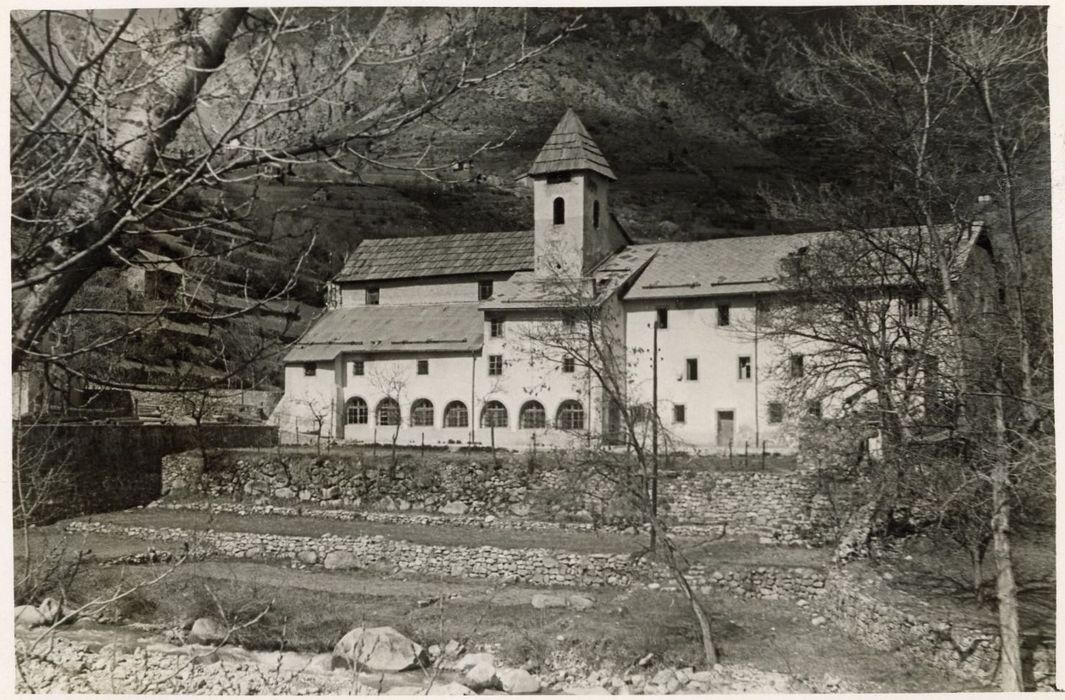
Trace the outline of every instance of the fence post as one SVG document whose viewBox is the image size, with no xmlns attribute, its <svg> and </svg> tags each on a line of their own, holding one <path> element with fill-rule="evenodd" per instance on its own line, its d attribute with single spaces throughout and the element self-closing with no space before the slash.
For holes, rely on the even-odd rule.
<svg viewBox="0 0 1065 700">
<path fill-rule="evenodd" d="M 761 463 L 761 468 L 764 472 L 765 469 L 766 455 L 766 441 L 762 439 Z"/>
<path fill-rule="evenodd" d="M 745 440 L 744 457 L 744 465 L 745 469 L 749 467 L 748 457 L 749 453 L 749 440 Z"/>
<path fill-rule="evenodd" d="M 424 456 L 425 444 L 424 432 L 422 432 L 421 435 L 421 455 Z"/>
<path fill-rule="evenodd" d="M 373 432 L 372 457 L 375 459 L 376 458 L 377 442 L 377 429 L 376 426 Z"/>
<path fill-rule="evenodd" d="M 729 461 L 731 467 L 733 464 L 733 440 L 734 439 L 730 438 L 729 443 Z"/>
</svg>

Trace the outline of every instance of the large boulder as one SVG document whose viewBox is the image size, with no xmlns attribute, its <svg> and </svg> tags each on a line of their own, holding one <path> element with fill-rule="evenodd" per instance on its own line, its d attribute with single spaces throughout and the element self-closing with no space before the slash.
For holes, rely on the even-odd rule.
<svg viewBox="0 0 1065 700">
<path fill-rule="evenodd" d="M 465 685 L 476 691 L 480 691 L 496 687 L 497 683 L 496 674 L 496 670 L 494 664 L 486 661 L 477 664 L 465 670 L 462 679 Z"/>
<path fill-rule="evenodd" d="M 192 644 L 202 644 L 209 645 L 218 644 L 224 641 L 227 637 L 228 631 L 223 622 L 211 617 L 201 617 L 194 621 L 191 630 L 186 640 Z"/>
<path fill-rule="evenodd" d="M 352 552 L 341 550 L 336 550 L 328 553 L 325 557 L 323 563 L 324 568 L 328 570 L 337 570 L 361 568 L 361 564 Z"/>
<path fill-rule="evenodd" d="M 510 694 L 521 695 L 532 694 L 539 693 L 541 686 L 540 681 L 524 669 L 506 668 L 497 671 L 497 677 L 502 690 Z"/>
<path fill-rule="evenodd" d="M 22 605 L 14 607 L 14 621 L 16 626 L 33 627 L 41 626 L 47 624 L 45 616 L 40 613 L 36 607 L 29 605 Z"/>
<path fill-rule="evenodd" d="M 424 649 L 391 627 L 364 628 L 358 627 L 348 632 L 336 645 L 333 654 L 354 663 L 358 667 L 376 671 L 403 671 L 417 666 L 426 660 Z"/>
</svg>

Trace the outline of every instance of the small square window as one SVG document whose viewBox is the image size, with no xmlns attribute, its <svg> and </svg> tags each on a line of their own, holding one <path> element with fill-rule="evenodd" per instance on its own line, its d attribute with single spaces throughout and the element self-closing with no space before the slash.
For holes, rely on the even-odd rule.
<svg viewBox="0 0 1065 700">
<path fill-rule="evenodd" d="M 429 375 L 429 360 L 417 360 L 417 375 Z"/>
<path fill-rule="evenodd" d="M 807 401 L 807 414 L 811 417 L 819 419 L 822 417 L 822 406 L 820 400 L 815 399 Z"/>
<path fill-rule="evenodd" d="M 571 356 L 565 356 L 562 361 L 562 371 L 565 373 L 575 373 L 575 358 Z"/>
<path fill-rule="evenodd" d="M 363 376 L 365 373 L 365 365 L 364 361 L 360 360 L 356 360 L 352 362 L 353 376 Z"/>
<path fill-rule="evenodd" d="M 366 305 L 378 305 L 380 298 L 380 289 L 376 287 L 366 288 L 365 297 L 365 301 Z"/>
<path fill-rule="evenodd" d="M 784 409 L 782 402 L 770 402 L 768 405 L 768 420 L 769 424 L 778 424 L 783 421 Z"/>
<path fill-rule="evenodd" d="M 751 379 L 751 356 L 740 356 L 738 359 L 738 378 L 741 380 L 747 380 Z"/>
<path fill-rule="evenodd" d="M 659 308 L 656 310 L 657 316 L 657 322 L 659 330 L 668 329 L 668 308 Z"/>
<path fill-rule="evenodd" d="M 316 363 L 312 362 L 304 363 L 304 376 L 315 376 L 317 367 Z"/>
<path fill-rule="evenodd" d="M 488 300 L 493 294 L 493 280 L 482 280 L 478 282 L 478 300 Z"/>
<path fill-rule="evenodd" d="M 730 326 L 730 304 L 721 304 L 717 306 L 717 326 Z"/>
<path fill-rule="evenodd" d="M 490 355 L 488 359 L 488 376 L 501 376 L 503 372 L 503 359 L 501 355 Z"/>
<path fill-rule="evenodd" d="M 698 381 L 698 358 L 690 358 L 686 360 L 686 379 L 690 381 Z"/>
<path fill-rule="evenodd" d="M 683 424 L 686 420 L 686 412 L 685 405 L 679 404 L 673 405 L 673 413 L 674 423 L 678 423 Z"/>
<path fill-rule="evenodd" d="M 804 376 L 804 359 L 803 355 L 798 354 L 794 354 L 790 356 L 789 366 L 790 368 L 790 378 L 800 378 Z"/>
<path fill-rule="evenodd" d="M 490 336 L 494 338 L 503 337 L 504 333 L 504 322 L 498 319 L 490 320 Z"/>
</svg>

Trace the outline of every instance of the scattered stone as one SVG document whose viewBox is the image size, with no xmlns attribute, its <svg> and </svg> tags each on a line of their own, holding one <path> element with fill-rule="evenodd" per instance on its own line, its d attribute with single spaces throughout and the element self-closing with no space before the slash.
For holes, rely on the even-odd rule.
<svg viewBox="0 0 1065 700">
<path fill-rule="evenodd" d="M 440 509 L 441 513 L 452 515 L 465 515 L 468 511 L 468 506 L 461 501 L 451 501 Z"/>
<path fill-rule="evenodd" d="M 532 606 L 537 609 L 554 608 L 563 608 L 567 606 L 567 599 L 557 595 L 541 594 L 533 594 L 531 602 Z"/>
<path fill-rule="evenodd" d="M 820 626 L 825 624 L 828 620 L 823 616 L 815 616 L 811 621 L 812 626 Z"/>
<path fill-rule="evenodd" d="M 662 669 L 655 674 L 652 678 L 651 683 L 660 686 L 665 686 L 670 681 L 675 679 L 675 675 L 672 669 Z"/>
<path fill-rule="evenodd" d="M 510 694 L 517 694 L 522 695 L 539 693 L 541 686 L 539 679 L 522 669 L 508 668 L 497 671 L 497 675 L 500 686 L 504 691 Z"/>
<path fill-rule="evenodd" d="M 224 623 L 212 617 L 202 617 L 195 620 L 187 639 L 187 643 L 194 644 L 212 645 L 218 644 L 224 641 L 228 635 L 228 631 Z"/>
<path fill-rule="evenodd" d="M 292 488 L 288 487 L 282 487 L 274 490 L 274 497 L 280 499 L 294 499 L 296 496 L 296 492 Z"/>
<path fill-rule="evenodd" d="M 322 491 L 321 499 L 327 501 L 334 500 L 340 497 L 341 493 L 339 486 L 333 486 L 325 487 Z"/>
<path fill-rule="evenodd" d="M 340 550 L 335 550 L 328 553 L 325 557 L 323 564 L 324 568 L 328 570 L 338 570 L 362 568 L 361 564 L 351 552 Z"/>
<path fill-rule="evenodd" d="M 449 658 L 456 658 L 465 651 L 465 646 L 459 641 L 452 639 L 445 644 L 443 651 L 444 655 Z"/>
<path fill-rule="evenodd" d="M 316 551 L 312 550 L 303 550 L 297 555 L 297 559 L 303 564 L 308 565 L 313 565 L 317 563 L 318 559 L 318 555 Z"/>
<path fill-rule="evenodd" d="M 527 517 L 531 512 L 531 508 L 528 504 L 522 503 L 515 503 L 510 506 L 510 512 L 514 515 L 520 517 Z"/>
<path fill-rule="evenodd" d="M 568 606 L 576 610 L 581 611 L 586 610 L 594 606 L 594 600 L 588 596 L 577 594 L 572 594 L 567 599 Z"/>
<path fill-rule="evenodd" d="M 479 665 L 485 665 L 494 666 L 495 660 L 492 654 L 484 652 L 474 653 L 465 654 L 454 666 L 455 670 L 465 671 Z M 445 647 L 445 653 L 448 650 Z M 447 644 L 450 646 L 451 642 Z"/>
<path fill-rule="evenodd" d="M 648 583 L 647 588 L 649 590 L 657 590 L 661 588 L 661 584 L 657 582 L 653 582 L 649 584 Z"/>
<path fill-rule="evenodd" d="M 50 625 L 55 623 L 63 617 L 63 612 L 59 603 L 51 597 L 47 597 L 42 600 L 37 609 L 44 619 L 45 623 Z"/>
<path fill-rule="evenodd" d="M 333 654 L 349 660 L 359 667 L 375 671 L 402 671 L 416 666 L 424 660 L 425 653 L 423 648 L 390 627 L 365 628 L 357 627 L 348 632 L 335 646 Z"/>
<path fill-rule="evenodd" d="M 654 657 L 654 653 L 649 653 L 640 659 L 636 664 L 641 667 L 645 667 L 650 664 Z"/>
</svg>

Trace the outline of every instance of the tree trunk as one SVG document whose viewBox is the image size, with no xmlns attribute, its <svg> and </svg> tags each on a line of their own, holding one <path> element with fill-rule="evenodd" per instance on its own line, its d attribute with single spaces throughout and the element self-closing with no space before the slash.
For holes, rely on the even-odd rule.
<svg viewBox="0 0 1065 700">
<path fill-rule="evenodd" d="M 995 450 L 992 454 L 991 484 L 993 511 L 991 524 L 996 573 L 996 590 L 998 601 L 999 632 L 1001 641 L 1000 654 L 1000 689 L 1005 692 L 1019 692 L 1024 690 L 1020 649 L 1020 631 L 1017 592 L 1012 563 L 1011 545 L 1009 536 L 1010 520 L 1010 473 L 1005 442 L 1005 421 L 1001 391 L 1002 387 L 1001 368 L 996 369 L 995 390 L 993 401 Z"/>
<path fill-rule="evenodd" d="M 197 26 L 190 37 L 178 22 L 171 27 L 170 57 L 159 66 L 156 80 L 148 83 L 122 116 L 116 118 L 111 157 L 91 174 L 63 216 L 55 239 L 47 246 L 41 260 L 31 269 L 25 279 L 39 279 L 16 292 L 12 323 L 12 367 L 16 372 L 30 351 L 85 282 L 108 263 L 107 245 L 115 240 L 139 193 L 143 192 L 142 178 L 147 177 L 187 116 L 192 112 L 203 84 L 224 61 L 227 48 L 247 11 L 244 7 L 200 10 Z"/>
</svg>

